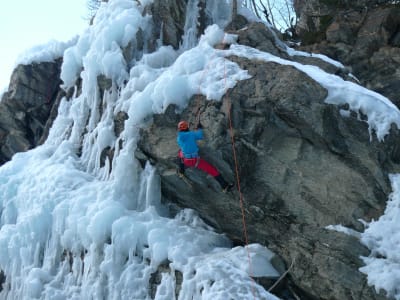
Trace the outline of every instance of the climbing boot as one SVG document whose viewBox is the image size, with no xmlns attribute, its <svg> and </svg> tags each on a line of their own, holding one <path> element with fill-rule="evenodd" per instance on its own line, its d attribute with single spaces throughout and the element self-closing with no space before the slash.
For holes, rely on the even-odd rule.
<svg viewBox="0 0 400 300">
<path fill-rule="evenodd" d="M 229 183 L 223 178 L 221 174 L 218 175 L 214 177 L 220 185 L 222 189 L 223 192 L 227 192 L 231 190 L 234 186 L 234 184 L 233 183 Z"/>
<path fill-rule="evenodd" d="M 234 184 L 232 183 L 227 183 L 227 185 L 223 188 L 223 192 L 226 193 L 231 191 L 234 186 Z"/>
<path fill-rule="evenodd" d="M 183 177 L 185 176 L 185 167 L 183 162 L 181 158 L 178 157 L 176 160 L 177 165 L 176 172 L 177 170 L 177 175 L 182 178 Z"/>
</svg>

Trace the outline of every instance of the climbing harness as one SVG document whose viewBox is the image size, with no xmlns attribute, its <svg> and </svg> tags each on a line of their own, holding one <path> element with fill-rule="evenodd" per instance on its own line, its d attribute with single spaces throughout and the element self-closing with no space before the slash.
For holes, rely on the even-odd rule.
<svg viewBox="0 0 400 300">
<path fill-rule="evenodd" d="M 192 162 L 189 164 L 193 165 L 194 168 L 197 168 L 199 164 L 200 158 L 198 155 L 197 157 L 189 158 L 181 158 L 183 164 L 184 160 Z M 194 162 L 194 164 L 191 163 Z"/>
</svg>

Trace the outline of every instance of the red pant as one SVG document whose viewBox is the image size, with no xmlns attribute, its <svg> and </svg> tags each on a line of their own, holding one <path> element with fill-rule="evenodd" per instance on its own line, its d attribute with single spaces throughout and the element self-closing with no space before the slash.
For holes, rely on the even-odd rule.
<svg viewBox="0 0 400 300">
<path fill-rule="evenodd" d="M 220 174 L 218 170 L 212 165 L 203 159 L 199 157 L 195 158 L 184 158 L 181 150 L 179 150 L 178 155 L 182 160 L 185 166 L 190 167 L 195 167 L 205 172 L 214 177 L 219 175 Z"/>
</svg>

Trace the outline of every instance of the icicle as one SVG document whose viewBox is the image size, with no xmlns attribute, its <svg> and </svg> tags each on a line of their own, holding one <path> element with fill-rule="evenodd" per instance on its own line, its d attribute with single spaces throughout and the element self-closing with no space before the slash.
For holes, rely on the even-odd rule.
<svg viewBox="0 0 400 300">
<path fill-rule="evenodd" d="M 150 165 L 150 163 L 147 163 L 143 172 L 140 186 L 140 190 L 138 199 L 137 210 L 142 212 L 151 206 L 153 206 L 157 209 L 159 207 L 161 199 L 161 194 L 160 179 L 156 172 L 155 168 Z"/>
<path fill-rule="evenodd" d="M 189 0 L 187 4 L 186 13 L 186 20 L 184 28 L 183 42 L 181 48 L 184 51 L 190 49 L 196 45 L 198 40 L 197 36 L 198 30 L 197 31 L 199 13 L 199 9 L 198 4 L 199 4 L 199 0 Z"/>
<path fill-rule="evenodd" d="M 212 24 L 216 24 L 221 28 L 225 28 L 232 19 L 232 8 L 233 4 L 232 1 L 237 1 L 235 0 L 207 0 L 206 4 L 206 14 L 210 17 L 211 21 Z"/>
</svg>

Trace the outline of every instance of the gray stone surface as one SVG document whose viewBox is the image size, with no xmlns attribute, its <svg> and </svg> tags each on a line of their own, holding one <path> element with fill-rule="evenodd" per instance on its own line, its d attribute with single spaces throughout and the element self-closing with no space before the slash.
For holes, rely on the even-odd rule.
<svg viewBox="0 0 400 300">
<path fill-rule="evenodd" d="M 230 59 L 249 71 L 253 78 L 238 83 L 221 102 L 208 102 L 201 96 L 193 97 L 188 107 L 179 115 L 171 105 L 164 114 L 154 116 L 154 123 L 142 132 L 136 156 L 143 164 L 148 160 L 155 165 L 161 177 L 163 202 L 170 207 L 172 213 L 181 208 L 195 208 L 205 221 L 233 240 L 235 244 L 244 244 L 242 209 L 244 211 L 249 241 L 262 244 L 272 249 L 287 266 L 294 264 L 285 280 L 285 287 L 304 299 L 385 299 L 384 295 L 378 294 L 367 284 L 365 275 L 357 270 L 363 265 L 359 256 L 368 255 L 368 250 L 354 237 L 326 229 L 326 225 L 339 224 L 358 230 L 363 229 L 359 219 L 368 221 L 383 214 L 390 188 L 387 174 L 400 171 L 399 129 L 393 128 L 383 144 L 370 137 L 366 124 L 352 115 L 348 118 L 341 118 L 338 107 L 323 103 L 328 92 L 305 74 L 292 67 L 231 57 Z M 361 9 L 365 2 L 359 0 L 354 7 L 342 0 L 343 9 L 333 13 L 327 5 L 321 11 L 329 17 L 312 23 L 305 31 L 322 33 L 316 43 L 303 48 L 323 53 L 340 60 L 351 68 L 365 85 L 397 99 L 399 54 L 398 11 L 395 7 L 371 7 L 365 12 Z M 10 87 L 0 104 L 0 164 L 10 159 L 13 154 L 34 147 L 44 140 L 57 112 L 58 103 L 65 93 L 59 90 L 59 62 L 20 66 L 15 70 Z M 176 125 L 179 120 L 186 119 L 194 124 L 198 110 L 207 140 L 201 144 L 201 156 L 216 166 L 229 181 L 237 182 L 236 177 L 228 115 L 232 117 L 234 145 L 237 156 L 241 192 L 223 193 L 214 179 L 196 170 L 186 170 L 190 185 L 176 176 Z M 185 18 L 186 1 L 157 1 L 149 9 L 155 19 L 155 30 L 149 42 L 143 31 L 138 42 L 129 44 L 124 51 L 125 59 L 130 60 L 144 48 L 152 49 L 162 30 L 163 43 L 177 48 L 180 42 Z M 230 24 L 229 30 L 238 34 L 239 42 L 301 63 L 317 65 L 326 71 L 349 79 L 348 70 L 342 70 L 315 57 L 288 57 L 276 43 L 276 36 L 259 24 L 248 24 L 241 18 L 236 18 L 237 23 Z M 315 9 L 316 1 L 296 1 L 298 11 L 306 17 Z M 121 112 L 115 118 L 115 132 L 117 136 L 122 132 L 127 115 Z M 99 87 L 101 94 L 111 87 L 109 79 L 99 76 Z M 112 158 L 114 150 L 107 148 L 100 159 Z M 207 18 L 203 12 L 199 26 L 200 31 L 206 27 Z M 158 283 L 160 274 L 169 270 L 160 269 L 153 276 L 154 285 Z"/>
<path fill-rule="evenodd" d="M 340 224 L 358 230 L 364 229 L 358 219 L 369 220 L 379 217 L 383 212 L 390 189 L 387 173 L 399 170 L 397 148 L 400 137 L 396 129 L 384 144 L 370 139 L 366 125 L 355 117 L 344 118 L 339 115 L 339 108 L 325 103 L 326 91 L 308 76 L 294 68 L 273 63 L 252 62 L 245 59 L 231 58 L 243 68 L 248 70 L 253 77 L 238 84 L 221 103 L 208 102 L 201 97 L 195 97 L 188 108 L 179 115 L 170 107 L 165 115 L 156 115 L 153 126 L 143 132 L 137 157 L 142 160 L 148 157 L 157 167 L 162 179 L 162 190 L 164 201 L 174 203 L 179 207 L 189 207 L 197 210 L 207 222 L 239 244 L 244 242 L 241 208 L 238 193 L 223 194 L 213 179 L 197 170 L 187 170 L 187 175 L 193 186 L 190 186 L 176 176 L 174 160 L 177 149 L 175 142 L 177 120 L 186 119 L 193 123 L 199 106 L 201 111 L 200 118 L 205 128 L 206 143 L 201 146 L 201 155 L 219 168 L 226 178 L 235 180 L 234 165 L 228 127 L 228 110 L 230 106 L 234 131 L 235 149 L 238 156 L 240 177 L 249 241 L 264 244 L 281 256 L 288 267 L 294 259 L 294 267 L 289 273 L 290 282 L 303 299 L 386 299 L 367 285 L 365 275 L 357 270 L 363 265 L 359 256 L 368 255 L 368 251 L 356 238 L 325 229 L 330 224 Z"/>
<path fill-rule="evenodd" d="M 400 66 L 400 4 L 392 5 L 385 1 L 369 1 L 365 0 L 351 1 L 340 1 L 312 0 L 310 1 L 296 1 L 296 8 L 299 18 L 299 22 L 297 26 L 297 32 L 303 45 L 300 49 L 317 53 L 321 53 L 339 61 L 350 68 L 352 72 L 360 81 L 363 85 L 384 95 L 398 105 L 400 104 L 400 76 L 398 70 Z"/>
<path fill-rule="evenodd" d="M 50 125 L 49 121 L 51 112 L 53 108 L 58 106 L 56 99 L 59 99 L 58 95 L 62 93 L 59 88 L 60 82 L 59 76 L 60 72 L 61 60 L 54 62 L 35 63 L 30 65 L 18 65 L 12 75 L 8 90 L 3 96 L 0 106 L 0 164 L 2 164 L 10 159 L 15 153 L 27 150 L 36 146 L 43 140 L 43 136 L 47 134 L 47 130 Z"/>
</svg>

